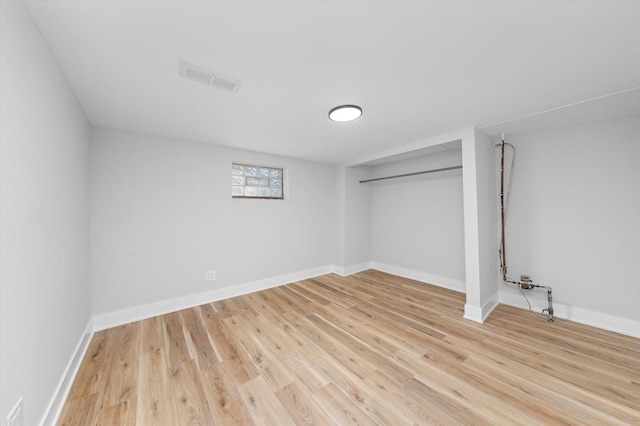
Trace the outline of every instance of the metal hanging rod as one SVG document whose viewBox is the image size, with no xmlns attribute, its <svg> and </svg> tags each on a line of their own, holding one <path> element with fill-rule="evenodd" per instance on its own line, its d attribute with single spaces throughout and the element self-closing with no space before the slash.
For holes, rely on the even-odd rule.
<svg viewBox="0 0 640 426">
<path fill-rule="evenodd" d="M 431 173 L 447 171 L 457 169 L 461 169 L 463 165 L 458 165 L 460 166 L 455 166 L 449 167 L 430 170 L 410 173 L 404 174 L 385 177 L 363 180 L 359 181 L 360 183 L 364 183 L 383 180 L 411 176 Z"/>
</svg>

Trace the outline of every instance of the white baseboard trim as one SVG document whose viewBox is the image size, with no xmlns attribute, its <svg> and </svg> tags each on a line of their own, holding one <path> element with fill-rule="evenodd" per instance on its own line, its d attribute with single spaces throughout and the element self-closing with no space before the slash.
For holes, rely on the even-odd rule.
<svg viewBox="0 0 640 426">
<path fill-rule="evenodd" d="M 185 309 L 216 301 L 243 295 L 299 281 L 333 272 L 334 266 L 325 266 L 265 279 L 217 289 L 211 291 L 185 296 L 121 310 L 93 316 L 95 331 L 98 331 L 160 315 Z"/>
<path fill-rule="evenodd" d="M 464 313 L 463 318 L 479 323 L 483 323 L 491 313 L 499 304 L 498 299 L 498 294 L 495 294 L 491 299 L 484 303 L 482 307 L 472 306 L 474 305 L 465 304 L 464 309 Z"/>
<path fill-rule="evenodd" d="M 465 292 L 465 285 L 464 281 L 443 277 L 423 272 L 372 261 L 346 267 L 330 265 L 210 291 L 94 316 L 89 321 L 62 376 L 39 425 L 55 425 L 60 415 L 73 382 L 95 332 L 120 325 L 216 301 L 271 288 L 331 273 L 346 276 L 369 269 L 373 269 L 399 276 L 431 284 L 459 292 Z M 554 313 L 557 317 L 634 337 L 640 338 L 640 322 L 558 303 L 554 303 Z M 523 309 L 529 308 L 521 295 L 504 292 L 499 292 L 496 296 L 488 301 L 481 307 L 465 304 L 464 318 L 481 323 L 486 319 L 499 303 Z"/>
<path fill-rule="evenodd" d="M 463 318 L 469 320 L 479 323 L 483 323 L 482 314 L 482 309 L 479 307 L 473 305 L 465 304 L 464 309 L 464 313 Z"/>
<path fill-rule="evenodd" d="M 633 337 L 640 338 L 640 321 L 636 321 L 608 314 L 575 307 L 553 302 L 554 316 L 606 330 L 615 332 Z M 528 309 L 528 305 L 520 293 L 515 293 L 499 292 L 499 302 L 506 305 L 523 309 Z M 545 298 L 542 302 L 540 300 L 531 298 L 527 295 L 532 303 L 533 311 L 540 312 L 542 308 L 546 308 L 546 294 L 544 294 Z M 543 306 L 537 310 L 538 305 Z"/>
<path fill-rule="evenodd" d="M 370 268 L 391 274 L 423 282 L 441 287 L 459 292 L 466 293 L 466 285 L 464 281 L 436 275 L 424 272 L 373 261 L 370 264 Z"/>
<path fill-rule="evenodd" d="M 333 273 L 344 277 L 360 272 L 371 269 L 371 262 L 364 262 L 359 264 L 353 265 L 346 267 L 342 267 L 334 265 L 333 268 Z"/>
<path fill-rule="evenodd" d="M 88 348 L 94 333 L 93 318 L 90 318 L 81 338 L 75 349 L 71 358 L 64 372 L 39 424 L 44 426 L 55 425 L 61 413 L 72 385 Z"/>
</svg>

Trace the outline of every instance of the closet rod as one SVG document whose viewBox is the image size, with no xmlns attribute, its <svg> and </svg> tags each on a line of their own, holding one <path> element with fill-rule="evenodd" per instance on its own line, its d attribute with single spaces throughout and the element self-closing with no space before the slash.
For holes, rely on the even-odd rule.
<svg viewBox="0 0 640 426">
<path fill-rule="evenodd" d="M 411 173 L 391 176 L 364 180 L 359 181 L 360 183 L 364 183 L 382 180 L 390 179 L 394 178 L 405 177 L 429 173 L 440 172 L 457 169 L 461 169 L 463 165 L 458 165 L 460 166 L 455 166 L 437 169 L 430 170 Z"/>
</svg>

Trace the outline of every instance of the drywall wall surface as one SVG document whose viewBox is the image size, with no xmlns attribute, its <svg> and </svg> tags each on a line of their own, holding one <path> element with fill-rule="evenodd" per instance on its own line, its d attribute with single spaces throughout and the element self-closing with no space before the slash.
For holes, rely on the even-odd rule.
<svg viewBox="0 0 640 426">
<path fill-rule="evenodd" d="M 640 157 L 640 114 L 573 127 L 507 137 L 507 141 L 515 146 L 517 151 L 513 186 L 507 214 L 506 228 L 507 260 L 510 275 L 515 278 L 527 273 L 538 283 L 553 287 L 554 302 L 565 307 L 565 316 L 572 317 L 572 310 L 636 321 L 636 334 L 640 336 L 640 283 Z M 523 301 L 516 288 L 500 283 L 500 299 Z M 546 307 L 546 293 L 533 291 L 529 295 L 536 310 Z"/>
<path fill-rule="evenodd" d="M 36 425 L 41 421 L 91 318 L 89 275 L 88 147 L 89 125 L 44 39 L 20 1 L 2 1 L 0 5 L 0 209 L 0 417 L 3 421 L 19 398 L 23 397 L 24 425 Z"/>
<path fill-rule="evenodd" d="M 372 261 L 445 278 L 454 283 L 451 287 L 464 292 L 465 266 L 463 214 L 462 169 L 384 180 L 365 184 L 371 188 L 371 245 Z M 452 150 L 379 165 L 372 167 L 371 178 L 391 176 L 460 165 L 461 161 L 461 149 Z"/>
<path fill-rule="evenodd" d="M 360 180 L 364 180 L 368 178 L 370 168 L 366 166 L 358 167 L 345 167 L 345 237 L 344 262 L 348 272 L 348 268 L 370 262 L 371 258 L 371 199 L 370 188 L 364 184 L 360 184 Z"/>
<path fill-rule="evenodd" d="M 499 302 L 499 295 L 496 284 L 497 274 L 495 269 L 497 260 L 496 216 L 497 212 L 495 197 L 496 188 L 494 150 L 492 146 L 492 140 L 485 134 L 474 128 L 468 130 L 462 140 L 463 184 L 465 247 L 466 301 L 464 318 L 478 322 L 483 322 Z"/>
<path fill-rule="evenodd" d="M 346 167 L 341 164 L 334 166 L 333 172 L 334 174 L 334 195 L 335 199 L 334 208 L 334 214 L 332 248 L 332 264 L 338 269 L 343 270 L 345 266 L 345 218 L 346 188 L 345 184 L 346 172 Z"/>
<path fill-rule="evenodd" d="M 371 259 L 370 255 L 371 245 L 371 211 L 370 190 L 368 186 L 359 183 L 360 181 L 368 178 L 370 171 L 369 166 L 348 167 L 343 164 L 333 166 L 335 203 L 333 230 L 333 264 L 335 273 L 345 276 L 369 268 Z"/>
<path fill-rule="evenodd" d="M 494 141 L 482 132 L 475 130 L 476 152 L 476 177 L 477 187 L 480 254 L 480 301 L 485 314 L 494 307 L 498 300 L 497 274 L 498 255 L 497 257 L 498 242 L 496 237 L 497 227 L 498 202 L 496 197 L 497 193 L 495 175 L 496 167 Z"/>
<path fill-rule="evenodd" d="M 91 144 L 91 214 L 92 282 L 94 314 L 101 314 L 311 269 L 331 265 L 334 212 L 334 179 L 333 166 L 282 157 L 102 128 L 93 128 Z M 231 199 L 231 162 L 285 168 L 285 200 Z M 209 270 L 217 270 L 217 280 L 204 282 L 205 273 Z"/>
</svg>

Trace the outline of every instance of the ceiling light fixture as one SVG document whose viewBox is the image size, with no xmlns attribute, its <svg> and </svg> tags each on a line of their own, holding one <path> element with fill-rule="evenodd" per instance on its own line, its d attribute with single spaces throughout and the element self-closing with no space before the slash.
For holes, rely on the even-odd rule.
<svg viewBox="0 0 640 426">
<path fill-rule="evenodd" d="M 342 105 L 332 109 L 329 113 L 329 117 L 332 121 L 339 122 L 345 122 L 352 121 L 358 118 L 362 115 L 362 109 L 355 105 Z"/>
</svg>

